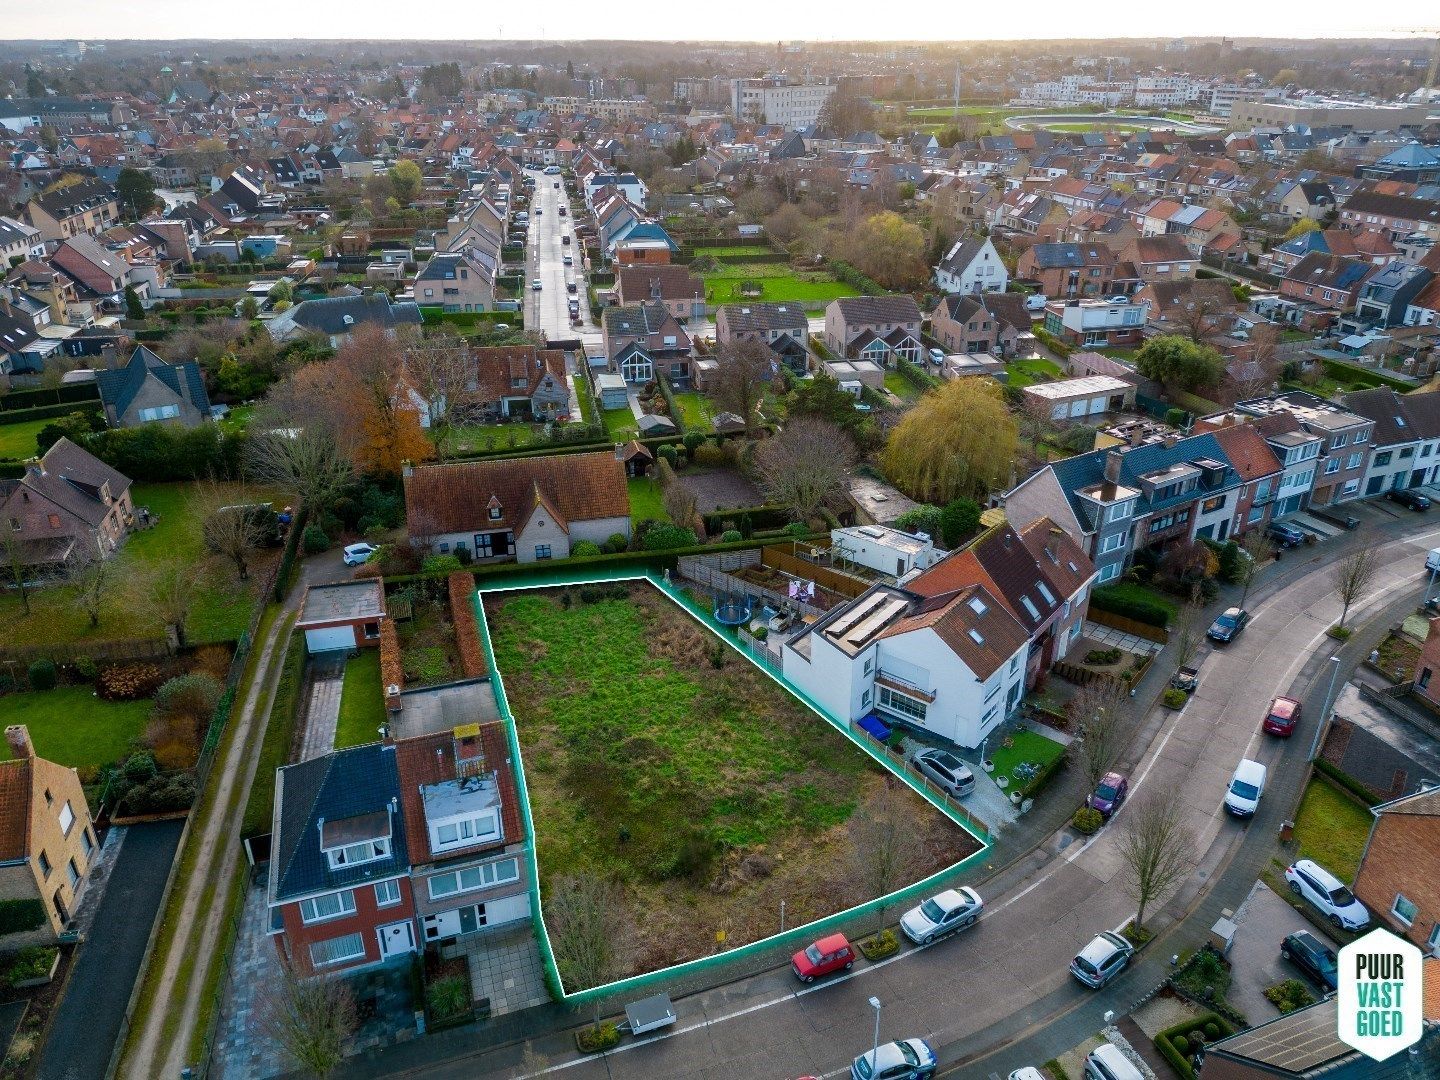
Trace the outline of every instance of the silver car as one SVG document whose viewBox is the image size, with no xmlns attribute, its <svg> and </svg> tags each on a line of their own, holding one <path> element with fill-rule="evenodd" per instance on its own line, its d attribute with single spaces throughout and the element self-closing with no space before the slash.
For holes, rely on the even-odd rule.
<svg viewBox="0 0 1440 1080">
<path fill-rule="evenodd" d="M 975 784 L 974 774 L 963 761 L 947 751 L 935 748 L 929 748 L 916 752 L 912 759 L 918 769 L 953 797 L 959 798 L 970 794 Z"/>
<path fill-rule="evenodd" d="M 917 944 L 924 945 L 955 931 L 971 927 L 978 919 L 983 909 L 983 902 L 979 894 L 969 887 L 943 891 L 907 912 L 900 920 L 901 929 L 908 938 Z"/>
</svg>

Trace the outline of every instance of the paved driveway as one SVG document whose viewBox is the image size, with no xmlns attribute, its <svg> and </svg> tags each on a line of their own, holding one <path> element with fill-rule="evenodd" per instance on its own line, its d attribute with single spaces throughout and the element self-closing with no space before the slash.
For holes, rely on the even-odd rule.
<svg viewBox="0 0 1440 1080">
<path fill-rule="evenodd" d="M 1287 979 L 1299 979 L 1316 995 L 1316 989 L 1299 969 L 1280 957 L 1280 944 L 1287 935 L 1301 931 L 1309 931 L 1334 949 L 1335 944 L 1263 882 L 1257 882 L 1251 893 L 1237 913 L 1237 927 L 1229 958 L 1232 965 L 1232 984 L 1226 998 L 1255 1025 L 1279 1016 L 1279 1010 L 1264 997 L 1264 989 Z"/>
<path fill-rule="evenodd" d="M 56 1012 L 37 1074 L 40 1080 L 100 1080 L 104 1077 L 121 1025 L 182 830 L 182 821 L 129 826 L 92 928 L 80 952 L 64 996 Z"/>
</svg>

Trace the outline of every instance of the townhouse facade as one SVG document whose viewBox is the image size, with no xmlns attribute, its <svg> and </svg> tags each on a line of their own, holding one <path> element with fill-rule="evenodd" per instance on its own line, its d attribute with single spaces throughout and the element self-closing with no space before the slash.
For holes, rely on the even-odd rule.
<svg viewBox="0 0 1440 1080">
<path fill-rule="evenodd" d="M 1117 298 L 1116 302 L 1085 299 L 1051 301 L 1046 304 L 1044 322 L 1046 331 L 1069 344 L 1085 348 L 1130 346 L 1139 344 L 1146 321 L 1147 305 Z"/>
<path fill-rule="evenodd" d="M 925 355 L 921 340 L 921 312 L 913 298 L 907 295 L 847 297 L 834 300 L 825 308 L 825 345 L 838 357 L 866 360 L 892 368 L 897 357 L 913 363 L 920 363 Z"/>
</svg>

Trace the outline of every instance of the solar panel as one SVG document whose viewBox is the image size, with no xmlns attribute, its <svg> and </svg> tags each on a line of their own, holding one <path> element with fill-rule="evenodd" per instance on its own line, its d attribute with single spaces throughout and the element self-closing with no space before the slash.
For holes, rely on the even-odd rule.
<svg viewBox="0 0 1440 1080">
<path fill-rule="evenodd" d="M 1333 998 L 1316 1006 L 1290 1014 L 1223 1042 L 1221 1047 L 1225 1052 L 1300 1074 L 1332 1060 L 1353 1053 L 1352 1049 L 1337 1037 L 1336 1004 Z"/>
</svg>

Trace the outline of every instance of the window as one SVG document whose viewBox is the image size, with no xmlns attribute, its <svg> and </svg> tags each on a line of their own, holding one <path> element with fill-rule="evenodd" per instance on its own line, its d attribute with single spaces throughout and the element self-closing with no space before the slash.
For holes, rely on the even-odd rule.
<svg viewBox="0 0 1440 1080">
<path fill-rule="evenodd" d="M 1392 909 L 1392 913 L 1397 919 L 1408 927 L 1413 923 L 1418 911 L 1417 905 L 1402 894 L 1397 893 Z"/>
<path fill-rule="evenodd" d="M 59 815 L 59 824 L 63 835 L 67 837 L 73 827 L 75 820 L 75 816 L 72 809 L 71 804 L 67 801 L 63 806 Z"/>
<path fill-rule="evenodd" d="M 1352 452 L 1347 459 L 1346 468 L 1351 469 L 1357 468 L 1361 463 L 1363 455 L 1359 452 Z"/>
<path fill-rule="evenodd" d="M 302 922 L 308 924 L 355 914 L 356 908 L 353 889 L 338 892 L 302 900 L 299 905 Z"/>
<path fill-rule="evenodd" d="M 1355 433 L 1353 441 L 1356 445 L 1364 443 L 1368 441 L 1370 437 L 1370 431 L 1368 429 L 1358 431 Z"/>
<path fill-rule="evenodd" d="M 862 708 L 867 708 L 870 706 L 872 698 L 872 691 L 868 689 L 863 692 L 861 700 Z"/>
<path fill-rule="evenodd" d="M 1338 458 L 1331 458 L 1327 459 L 1324 470 L 1324 475 L 1331 475 L 1338 472 L 1340 468 L 1340 463 Z"/>
<path fill-rule="evenodd" d="M 1124 533 L 1115 533 L 1103 538 L 1099 547 L 1099 552 L 1103 554 L 1125 547 L 1126 538 Z"/>
<path fill-rule="evenodd" d="M 1100 572 L 1097 579 L 1098 583 L 1105 583 L 1119 576 L 1122 570 L 1122 564 L 1118 563 L 1107 564 Z M 1077 628 L 1080 624 L 1076 623 Z"/>
<path fill-rule="evenodd" d="M 1437 922 L 1432 929 L 1426 942 L 1432 956 L 1440 957 L 1440 922 Z"/>
<path fill-rule="evenodd" d="M 427 880 L 430 900 L 436 900 L 456 894 L 519 881 L 518 859 L 510 858 L 433 876 Z"/>
<path fill-rule="evenodd" d="M 1221 495 L 1205 500 L 1201 507 L 1202 513 L 1208 513 L 1224 507 L 1226 503 L 1227 496 Z"/>
<path fill-rule="evenodd" d="M 1348 442 L 1350 436 L 1346 433 L 1340 433 L 1332 439 L 1331 446 L 1331 450 L 1343 448 Z"/>
<path fill-rule="evenodd" d="M 1117 504 L 1109 508 L 1106 517 L 1106 522 L 1113 522 L 1123 520 L 1130 517 L 1133 509 L 1133 502 L 1126 502 Z"/>
<path fill-rule="evenodd" d="M 486 813 L 475 817 L 439 825 L 435 828 L 433 848 L 437 849 L 445 847 L 484 841 L 499 835 L 496 814 Z"/>
<path fill-rule="evenodd" d="M 1392 457 L 1392 451 L 1388 451 L 1377 452 L 1374 456 L 1373 464 L 1376 466 L 1384 466 L 1390 464 Z"/>
<path fill-rule="evenodd" d="M 73 857 L 67 861 L 67 876 L 72 890 L 78 887 L 81 877 L 76 863 Z"/>
<path fill-rule="evenodd" d="M 327 851 L 327 855 L 331 869 L 365 863 L 388 857 L 390 853 L 390 839 L 386 837 L 370 841 L 366 841 Z"/>
<path fill-rule="evenodd" d="M 46 853 L 42 850 L 39 855 L 38 859 L 38 863 L 43 879 L 48 879 L 53 869 Z"/>
<path fill-rule="evenodd" d="M 87 859 L 92 855 L 95 845 L 95 843 L 88 829 L 82 830 L 82 846 Z"/>
<path fill-rule="evenodd" d="M 311 944 L 310 949 L 312 965 L 316 968 L 365 957 L 365 946 L 363 937 L 359 932 Z"/>
<path fill-rule="evenodd" d="M 180 412 L 179 406 L 173 404 L 140 410 L 139 417 L 142 423 L 173 418 L 177 417 Z"/>
<path fill-rule="evenodd" d="M 551 545 L 547 544 L 535 545 L 535 559 L 542 560 L 550 559 L 552 555 Z"/>
<path fill-rule="evenodd" d="M 888 687 L 880 686 L 878 701 L 879 706 L 906 717 L 922 721 L 926 718 L 927 707 L 926 703 L 903 694 Z"/>
<path fill-rule="evenodd" d="M 865 675 L 869 675 L 871 673 L 873 666 L 873 658 L 867 657 L 864 663 L 863 670 Z"/>
<path fill-rule="evenodd" d="M 983 615 L 989 610 L 983 601 L 976 596 L 968 601 L 968 606 L 978 615 Z"/>
<path fill-rule="evenodd" d="M 374 887 L 375 898 L 377 907 L 391 906 L 400 903 L 401 899 L 398 879 L 377 883 Z"/>
</svg>

